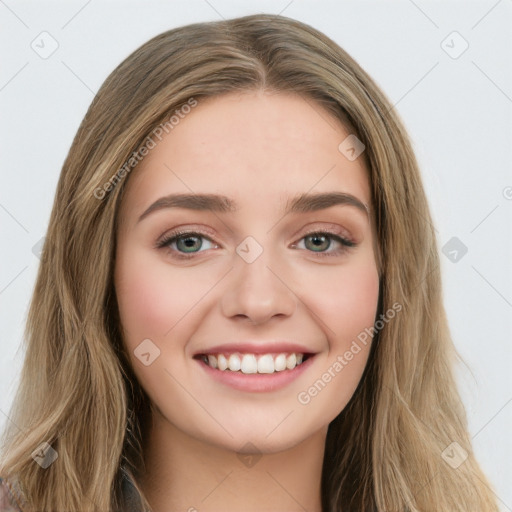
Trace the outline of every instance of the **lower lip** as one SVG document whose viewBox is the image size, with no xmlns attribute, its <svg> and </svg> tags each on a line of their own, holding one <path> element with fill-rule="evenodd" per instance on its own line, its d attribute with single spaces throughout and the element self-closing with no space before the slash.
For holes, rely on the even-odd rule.
<svg viewBox="0 0 512 512">
<path fill-rule="evenodd" d="M 228 370 L 221 371 L 213 368 L 200 359 L 195 359 L 207 374 L 217 381 L 241 391 L 252 392 L 269 392 L 278 390 L 284 387 L 299 377 L 313 362 L 314 357 L 312 354 L 308 359 L 291 370 L 285 370 L 268 374 L 245 374 L 241 372 L 235 372 Z"/>
</svg>

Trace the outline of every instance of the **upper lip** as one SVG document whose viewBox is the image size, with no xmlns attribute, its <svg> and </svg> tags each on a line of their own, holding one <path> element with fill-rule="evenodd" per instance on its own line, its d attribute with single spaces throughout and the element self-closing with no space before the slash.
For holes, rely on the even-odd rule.
<svg viewBox="0 0 512 512">
<path fill-rule="evenodd" d="M 220 353 L 227 354 L 239 352 L 240 353 L 258 354 L 277 353 L 293 353 L 312 354 L 316 353 L 306 346 L 297 342 L 279 341 L 247 341 L 243 342 L 227 343 L 199 350 L 194 353 L 195 356 L 199 355 L 218 354 Z"/>
</svg>

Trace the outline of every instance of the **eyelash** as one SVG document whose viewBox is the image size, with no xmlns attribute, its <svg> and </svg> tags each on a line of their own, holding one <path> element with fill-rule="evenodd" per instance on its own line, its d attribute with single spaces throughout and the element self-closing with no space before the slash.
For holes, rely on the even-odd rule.
<svg viewBox="0 0 512 512">
<path fill-rule="evenodd" d="M 317 230 L 304 234 L 300 241 L 309 236 L 316 235 L 326 235 L 340 243 L 343 247 L 329 253 L 321 252 L 307 251 L 322 257 L 326 257 L 339 256 L 344 253 L 349 249 L 356 246 L 356 243 L 333 232 L 328 230 L 320 231 Z M 175 231 L 168 234 L 158 241 L 155 247 L 158 249 L 170 249 L 169 244 L 176 241 L 181 238 L 192 237 L 199 237 L 207 239 L 211 242 L 214 243 L 206 234 L 200 232 L 188 231 Z M 178 252 L 177 255 L 173 255 L 173 257 L 178 259 L 187 260 L 194 258 L 200 252 L 205 252 L 203 251 L 187 254 Z"/>
</svg>

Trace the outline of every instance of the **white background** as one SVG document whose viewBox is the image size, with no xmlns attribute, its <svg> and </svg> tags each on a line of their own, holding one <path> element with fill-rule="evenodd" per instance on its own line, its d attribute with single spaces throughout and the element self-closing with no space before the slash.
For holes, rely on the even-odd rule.
<svg viewBox="0 0 512 512">
<path fill-rule="evenodd" d="M 469 250 L 455 262 L 441 253 L 446 308 L 455 344 L 467 364 L 456 369 L 465 404 L 476 455 L 495 488 L 503 511 L 512 510 L 512 451 L 509 431 L 512 425 L 512 269 L 512 154 L 512 0 L 468 2 L 411 0 L 379 2 L 353 1 L 232 1 L 210 0 L 168 1 L 112 1 L 90 0 L 60 2 L 0 0 L 0 138 L 1 142 L 0 213 L 1 256 L 0 265 L 0 426 L 6 422 L 24 355 L 20 346 L 29 301 L 39 262 L 32 249 L 45 234 L 60 169 L 82 117 L 104 79 L 131 52 L 158 33 L 193 22 L 216 20 L 261 12 L 280 14 L 308 23 L 328 35 L 352 55 L 383 89 L 401 116 L 415 144 L 441 247 L 456 236 Z M 60 45 L 48 59 L 41 58 L 30 45 L 41 44 L 42 31 L 47 31 Z M 464 47 L 464 39 L 470 47 L 455 59 L 444 50 L 457 54 Z"/>
</svg>

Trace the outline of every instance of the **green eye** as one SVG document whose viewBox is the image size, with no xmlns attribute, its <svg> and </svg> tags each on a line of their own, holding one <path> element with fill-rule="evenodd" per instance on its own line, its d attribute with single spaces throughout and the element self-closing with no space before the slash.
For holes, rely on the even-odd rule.
<svg viewBox="0 0 512 512">
<path fill-rule="evenodd" d="M 198 232 L 173 232 L 164 237 L 161 241 L 157 243 L 157 248 L 167 248 L 173 252 L 175 257 L 186 259 L 194 257 L 193 255 L 202 251 L 203 247 L 203 240 L 207 240 L 212 245 L 206 249 L 213 248 L 214 244 L 210 238 L 203 234 Z M 305 240 L 304 248 L 310 252 L 323 256 L 338 256 L 342 254 L 349 248 L 356 246 L 354 242 L 333 233 L 325 231 L 317 231 L 306 234 L 300 241 Z M 329 251 L 333 243 L 338 244 L 338 249 Z M 299 244 L 296 244 L 292 247 L 297 248 Z"/>
</svg>

